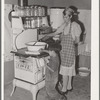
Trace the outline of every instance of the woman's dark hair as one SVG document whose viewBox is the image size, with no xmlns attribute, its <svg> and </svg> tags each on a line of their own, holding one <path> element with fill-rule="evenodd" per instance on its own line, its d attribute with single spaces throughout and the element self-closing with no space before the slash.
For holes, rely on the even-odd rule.
<svg viewBox="0 0 100 100">
<path fill-rule="evenodd" d="M 65 14 L 66 10 L 67 9 L 64 9 L 63 14 L 64 15 L 66 15 L 66 12 Z M 72 13 L 68 16 L 74 15 L 74 12 L 69 12 Z"/>
</svg>

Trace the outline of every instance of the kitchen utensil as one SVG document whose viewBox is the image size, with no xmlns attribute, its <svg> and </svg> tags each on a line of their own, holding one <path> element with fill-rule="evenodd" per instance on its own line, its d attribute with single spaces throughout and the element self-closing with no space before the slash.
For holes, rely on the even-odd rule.
<svg viewBox="0 0 100 100">
<path fill-rule="evenodd" d="M 38 51 L 40 49 L 44 49 L 47 44 L 48 43 L 42 42 L 38 42 L 40 41 L 48 35 L 49 34 L 46 35 L 38 40 L 39 41 L 35 41 L 27 43 L 26 44 L 29 51 Z M 39 48 L 39 46 L 40 46 L 40 47 Z"/>
<path fill-rule="evenodd" d="M 43 42 L 39 42 L 44 38 L 48 35 L 48 34 L 44 36 L 37 41 L 34 41 L 27 43 L 26 44 L 29 51 L 38 51 L 40 49 L 44 49 L 47 44 L 48 43 Z"/>
<path fill-rule="evenodd" d="M 40 41 L 48 35 L 48 34 L 44 36 L 37 41 L 35 41 L 33 45 L 31 46 L 33 46 L 39 41 Z"/>
<path fill-rule="evenodd" d="M 35 41 L 35 43 L 33 40 L 32 42 L 26 43 L 28 51 L 33 51 L 31 52 L 35 51 L 39 51 L 41 49 L 45 49 L 45 48 L 47 44 L 48 43 L 43 42 L 39 42 Z M 34 44 L 35 44 L 35 45 L 34 46 Z"/>
</svg>

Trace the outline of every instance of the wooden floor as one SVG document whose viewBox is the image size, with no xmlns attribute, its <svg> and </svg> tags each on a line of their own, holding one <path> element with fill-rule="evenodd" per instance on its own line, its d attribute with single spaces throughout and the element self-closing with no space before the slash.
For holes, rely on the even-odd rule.
<svg viewBox="0 0 100 100">
<path fill-rule="evenodd" d="M 83 77 L 78 75 L 74 77 L 73 82 L 73 89 L 70 93 L 69 91 L 67 97 L 68 99 L 69 100 L 90 100 L 90 75 L 86 77 Z M 17 87 L 15 92 L 14 93 L 12 97 L 10 97 L 10 94 L 12 90 L 12 85 L 11 83 L 7 85 L 5 85 L 4 90 L 4 100 L 32 100 L 32 94 L 28 91 L 21 88 Z M 39 93 L 38 92 L 37 100 L 48 100 L 45 90 L 45 88 L 41 89 Z"/>
</svg>

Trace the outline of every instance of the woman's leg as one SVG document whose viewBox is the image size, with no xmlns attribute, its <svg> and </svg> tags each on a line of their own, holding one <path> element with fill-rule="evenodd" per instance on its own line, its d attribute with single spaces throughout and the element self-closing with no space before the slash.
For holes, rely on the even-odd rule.
<svg viewBox="0 0 100 100">
<path fill-rule="evenodd" d="M 68 90 L 72 89 L 72 76 L 63 76 L 63 82 L 62 87 L 63 85 L 62 90 L 64 92 L 68 91 L 67 90 L 68 88 Z"/>
<path fill-rule="evenodd" d="M 68 84 L 67 89 L 70 90 L 72 89 L 72 76 L 69 76 Z"/>
<path fill-rule="evenodd" d="M 62 85 L 63 86 L 61 91 L 64 92 L 68 91 L 67 90 L 67 88 L 69 81 L 69 76 L 64 76 L 63 74 L 62 79 L 63 82 Z"/>
</svg>

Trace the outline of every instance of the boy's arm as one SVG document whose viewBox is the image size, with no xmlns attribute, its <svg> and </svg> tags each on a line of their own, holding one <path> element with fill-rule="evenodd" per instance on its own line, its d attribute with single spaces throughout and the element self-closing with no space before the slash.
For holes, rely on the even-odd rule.
<svg viewBox="0 0 100 100">
<path fill-rule="evenodd" d="M 49 51 L 47 50 L 40 49 L 39 52 L 44 52 L 49 53 Z"/>
</svg>

